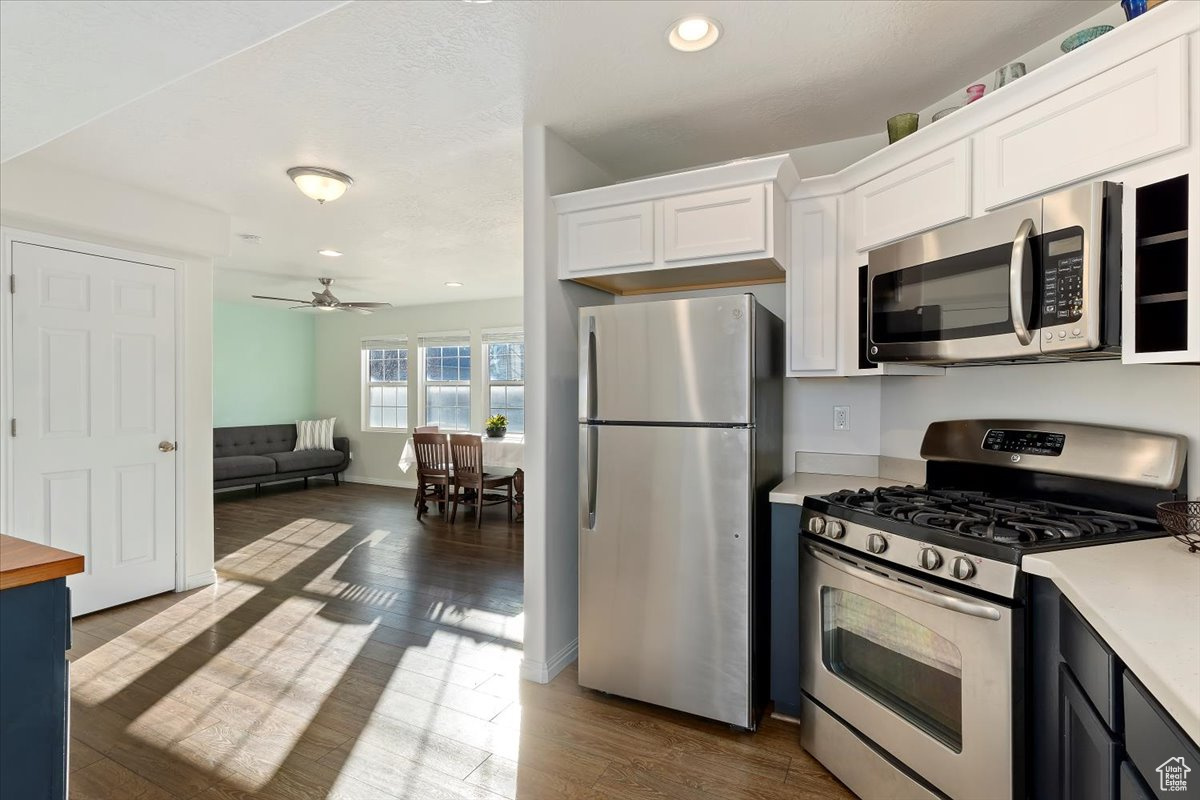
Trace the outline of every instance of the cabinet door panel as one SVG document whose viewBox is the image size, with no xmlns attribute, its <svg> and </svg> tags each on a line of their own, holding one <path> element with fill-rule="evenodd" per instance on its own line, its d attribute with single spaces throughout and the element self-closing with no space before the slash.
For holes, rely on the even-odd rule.
<svg viewBox="0 0 1200 800">
<path fill-rule="evenodd" d="M 854 194 L 858 215 L 857 248 L 862 251 L 971 216 L 970 165 L 970 139 L 964 139 L 914 161 L 857 188 Z"/>
<path fill-rule="evenodd" d="M 791 267 L 787 274 L 788 367 L 791 372 L 823 371 L 837 369 L 837 251 L 837 201 L 834 197 L 792 202 L 789 208 L 789 242 Z"/>
<path fill-rule="evenodd" d="M 1146 691 L 1127 669 L 1122 677 L 1125 721 L 1125 740 L 1129 759 L 1149 785 L 1156 798 L 1187 797 L 1195 792 L 1197 764 L 1200 764 L 1200 750 L 1161 706 Z M 1182 792 L 1177 785 L 1181 778 L 1189 787 Z"/>
<path fill-rule="evenodd" d="M 736 255 L 765 251 L 767 242 L 766 195 L 767 187 L 764 183 L 667 198 L 663 202 L 664 260 L 668 262 Z"/>
<path fill-rule="evenodd" d="M 1152 51 L 1113 68 L 988 127 L 979 135 L 983 152 L 983 198 L 988 209 L 1045 192 L 1181 148 L 1188 143 L 1187 41 L 1182 37 Z"/>
<path fill-rule="evenodd" d="M 654 210 L 652 201 L 647 201 L 565 214 L 560 216 L 560 235 L 562 239 L 562 263 L 567 273 L 622 267 L 648 266 L 654 264 Z"/>
<path fill-rule="evenodd" d="M 1067 666 L 1060 664 L 1060 787 L 1062 800 L 1116 800 L 1117 770 L 1120 747 L 1090 704 Z"/>
</svg>

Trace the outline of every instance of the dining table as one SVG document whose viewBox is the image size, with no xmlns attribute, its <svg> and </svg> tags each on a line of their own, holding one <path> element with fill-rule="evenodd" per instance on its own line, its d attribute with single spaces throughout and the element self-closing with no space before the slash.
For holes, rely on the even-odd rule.
<svg viewBox="0 0 1200 800">
<path fill-rule="evenodd" d="M 523 517 L 523 500 L 524 478 L 523 466 L 524 436 L 519 434 L 510 434 L 503 437 L 493 437 L 482 434 L 473 434 L 481 437 L 483 450 L 483 460 L 485 472 L 492 468 L 513 469 L 514 509 L 515 518 L 520 521 Z M 411 436 L 407 438 L 398 462 L 398 466 L 404 474 L 416 466 L 416 455 Z"/>
</svg>

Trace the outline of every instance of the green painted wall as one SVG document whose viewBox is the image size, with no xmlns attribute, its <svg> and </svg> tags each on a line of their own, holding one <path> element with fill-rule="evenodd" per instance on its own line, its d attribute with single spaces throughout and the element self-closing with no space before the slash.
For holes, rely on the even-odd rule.
<svg viewBox="0 0 1200 800">
<path fill-rule="evenodd" d="M 299 419 L 315 419 L 315 319 L 312 313 L 217 301 L 213 307 L 213 427 L 294 422 Z"/>
</svg>

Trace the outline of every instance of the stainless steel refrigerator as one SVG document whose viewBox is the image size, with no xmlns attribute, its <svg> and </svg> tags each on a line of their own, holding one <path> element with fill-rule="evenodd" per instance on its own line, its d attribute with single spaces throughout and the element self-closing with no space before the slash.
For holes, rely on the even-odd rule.
<svg viewBox="0 0 1200 800">
<path fill-rule="evenodd" d="M 717 297 L 580 308 L 579 681 L 583 686 L 699 715 L 749 729 L 754 728 L 767 691 L 769 507 L 767 495 L 781 474 L 783 323 L 748 294 Z"/>
</svg>

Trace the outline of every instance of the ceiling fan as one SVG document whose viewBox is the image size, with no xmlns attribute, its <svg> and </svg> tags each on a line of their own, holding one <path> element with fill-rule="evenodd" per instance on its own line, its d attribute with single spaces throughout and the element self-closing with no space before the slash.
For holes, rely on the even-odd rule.
<svg viewBox="0 0 1200 800">
<path fill-rule="evenodd" d="M 341 310 L 364 314 L 372 313 L 372 309 L 390 307 L 391 303 L 381 302 L 343 302 L 333 295 L 330 288 L 333 278 L 318 278 L 324 288 L 322 292 L 312 292 L 313 297 L 311 301 L 289 298 L 255 295 L 251 296 L 256 299 L 263 299 L 297 303 L 293 308 L 315 308 L 321 310 Z"/>
</svg>

